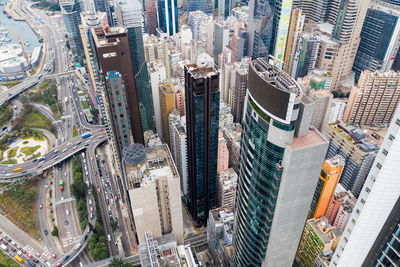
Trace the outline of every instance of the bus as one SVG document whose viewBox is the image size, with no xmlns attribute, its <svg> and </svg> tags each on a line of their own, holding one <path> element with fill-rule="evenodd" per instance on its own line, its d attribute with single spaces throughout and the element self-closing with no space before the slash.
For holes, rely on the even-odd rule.
<svg viewBox="0 0 400 267">
<path fill-rule="evenodd" d="M 12 171 L 15 173 L 17 173 L 22 171 L 22 168 L 17 168 Z"/>
<path fill-rule="evenodd" d="M 87 132 L 83 134 L 82 135 L 82 139 L 88 138 L 88 137 L 92 136 L 91 132 Z"/>
<path fill-rule="evenodd" d="M 60 187 L 60 191 L 63 192 L 64 187 L 63 186 L 63 181 L 61 178 L 59 182 Z"/>
<path fill-rule="evenodd" d="M 19 263 L 23 263 L 24 261 L 22 258 L 17 255 L 16 257 L 15 255 L 15 260 L 19 262 Z"/>
</svg>

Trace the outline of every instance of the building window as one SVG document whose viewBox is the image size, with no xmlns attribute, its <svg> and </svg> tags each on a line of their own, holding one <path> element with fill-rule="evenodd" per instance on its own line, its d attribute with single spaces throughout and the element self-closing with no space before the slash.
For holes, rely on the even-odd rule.
<svg viewBox="0 0 400 267">
<path fill-rule="evenodd" d="M 365 204 L 365 200 L 361 198 L 361 200 L 360 200 L 362 204 Z"/>
<path fill-rule="evenodd" d="M 376 165 L 378 169 L 381 169 L 382 167 L 383 166 L 379 163 L 376 164 Z"/>
<path fill-rule="evenodd" d="M 396 122 L 395 122 L 399 127 L 400 125 L 400 119 L 396 119 Z"/>
<path fill-rule="evenodd" d="M 370 191 L 370 190 L 367 186 L 366 188 L 366 192 L 369 193 Z"/>
<path fill-rule="evenodd" d="M 388 155 L 388 151 L 385 149 L 383 149 L 382 152 L 386 157 Z"/>
<path fill-rule="evenodd" d="M 360 214 L 360 210 L 358 209 L 356 209 L 356 213 L 359 214 Z"/>
<path fill-rule="evenodd" d="M 391 133 L 389 136 L 389 140 L 393 141 L 395 138 Z"/>
</svg>

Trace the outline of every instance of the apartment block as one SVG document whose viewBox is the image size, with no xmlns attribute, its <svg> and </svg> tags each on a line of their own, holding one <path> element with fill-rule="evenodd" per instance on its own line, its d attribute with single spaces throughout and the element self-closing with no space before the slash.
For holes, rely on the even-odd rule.
<svg viewBox="0 0 400 267">
<path fill-rule="evenodd" d="M 229 167 L 233 168 L 237 174 L 239 171 L 240 147 L 241 140 L 242 134 L 242 128 L 240 123 L 234 123 L 236 124 L 226 125 L 223 129 L 224 137 L 227 142 L 227 146 L 229 153 Z"/>
<path fill-rule="evenodd" d="M 336 99 L 333 99 L 330 108 L 327 121 L 328 124 L 333 123 L 339 120 L 343 120 L 343 115 L 345 110 L 346 104 L 346 103 L 347 102 Z"/>
<path fill-rule="evenodd" d="M 336 248 L 341 236 L 341 232 L 334 227 L 328 223 L 327 217 L 322 217 L 318 219 L 312 218 L 307 221 L 301 238 L 296 256 L 296 261 L 302 266 L 312 266 L 316 260 L 318 256 L 324 252 L 335 251 Z"/>
<path fill-rule="evenodd" d="M 400 73 L 395 71 L 381 72 L 377 71 L 373 72 L 369 71 L 364 71 L 361 75 L 357 85 L 353 86 L 343 117 L 345 122 L 357 125 L 377 126 L 388 125 L 392 118 L 396 108 L 400 102 Z"/>
<path fill-rule="evenodd" d="M 159 84 L 159 92 L 160 100 L 159 100 L 161 120 L 162 126 L 162 133 L 163 139 L 165 143 L 170 144 L 169 123 L 169 115 L 174 109 L 175 111 L 175 88 L 174 83 L 171 82 L 173 81 L 165 80 L 164 82 Z"/>
<path fill-rule="evenodd" d="M 123 168 L 124 180 L 127 187 L 129 204 L 131 209 L 130 214 L 132 220 L 138 237 L 139 244 L 145 242 L 145 232 L 151 232 L 154 238 L 158 238 L 168 233 L 174 233 L 176 237 L 178 244 L 183 244 L 183 223 L 181 197 L 180 178 L 169 150 L 167 144 L 145 149 L 141 144 L 134 144 L 124 148 L 123 155 Z"/>
<path fill-rule="evenodd" d="M 159 62 L 149 63 L 147 66 L 148 72 L 148 76 L 150 80 L 151 90 L 151 94 L 153 106 L 154 114 L 155 130 L 163 140 L 164 139 L 163 135 L 161 113 L 160 101 L 160 97 L 159 84 L 163 82 L 166 78 L 166 68 L 162 62 L 158 61 Z"/>
<path fill-rule="evenodd" d="M 181 180 L 181 188 L 183 195 L 187 196 L 188 192 L 188 164 L 187 145 L 186 122 L 186 117 L 182 116 L 175 110 L 169 114 L 170 145 L 171 152 L 177 167 Z"/>
<path fill-rule="evenodd" d="M 341 184 L 339 183 L 332 198 L 330 202 L 325 216 L 328 218 L 329 223 L 333 225 L 339 229 L 343 232 L 343 228 L 342 226 L 346 224 L 348 219 L 348 215 L 350 214 L 355 203 L 357 199 L 352 195 L 350 191 L 345 190 Z M 336 219 L 339 213 L 339 209 L 341 211 L 340 216 L 336 224 Z M 351 207 L 351 211 L 350 210 Z"/>
<path fill-rule="evenodd" d="M 339 154 L 345 158 L 346 163 L 339 181 L 346 190 L 350 190 L 353 195 L 357 197 L 358 196 L 366 178 L 379 149 L 378 140 L 373 136 L 376 136 L 374 132 L 352 126 L 340 121 L 325 125 L 324 132 L 330 141 L 330 143 L 326 157 L 329 158 L 333 157 L 338 154 Z"/>
<path fill-rule="evenodd" d="M 221 171 L 219 174 L 218 181 L 218 205 L 219 207 L 228 209 L 234 212 L 235 206 L 236 192 L 237 188 L 238 176 L 236 172 L 231 168 L 230 168 L 225 171 Z"/>
<path fill-rule="evenodd" d="M 168 44 L 166 40 L 152 35 L 144 39 L 144 51 L 145 59 L 147 63 L 152 63 L 161 62 L 164 66 L 166 70 L 166 77 L 170 79 L 170 64 L 169 57 Z"/>
<path fill-rule="evenodd" d="M 218 149 L 217 168 L 217 174 L 228 169 L 229 159 L 229 154 L 227 146 L 227 143 L 224 137 L 223 138 L 223 134 L 220 130 L 219 132 L 218 139 Z"/>
</svg>

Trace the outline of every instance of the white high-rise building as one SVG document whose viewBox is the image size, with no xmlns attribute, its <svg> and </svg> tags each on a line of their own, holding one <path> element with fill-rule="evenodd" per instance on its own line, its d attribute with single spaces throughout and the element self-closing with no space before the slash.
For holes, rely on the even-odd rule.
<svg viewBox="0 0 400 267">
<path fill-rule="evenodd" d="M 387 222 L 390 218 L 393 209 L 398 206 L 398 202 L 400 197 L 400 183 L 398 167 L 400 160 L 400 107 L 398 107 L 394 115 L 384 140 L 377 155 L 355 206 L 346 226 L 339 244 L 331 261 L 330 266 L 339 266 L 343 267 L 352 266 L 373 266 L 365 263 L 371 255 L 370 252 L 374 245 L 381 242 L 381 229 L 386 226 Z M 399 252 L 395 248 L 391 252 L 383 253 L 383 257 L 389 258 L 393 256 L 399 258 L 394 254 Z M 393 261 L 387 265 L 373 265 L 376 266 L 395 266 Z M 372 254 L 378 254 L 379 250 L 373 249 Z"/>
<path fill-rule="evenodd" d="M 331 103 L 330 111 L 329 111 L 327 123 L 329 123 L 327 124 L 335 122 L 338 120 L 342 120 L 343 118 L 344 111 L 346 106 L 346 102 L 338 100 L 333 100 L 332 105 Z"/>
<path fill-rule="evenodd" d="M 154 114 L 156 130 L 160 137 L 163 138 L 161 113 L 160 108 L 160 107 L 159 84 L 163 82 L 166 78 L 167 77 L 166 73 L 166 69 L 164 65 L 160 62 L 155 62 L 157 63 L 151 63 L 148 65 L 148 69 L 150 81 L 151 82 L 152 94 Z"/>
</svg>

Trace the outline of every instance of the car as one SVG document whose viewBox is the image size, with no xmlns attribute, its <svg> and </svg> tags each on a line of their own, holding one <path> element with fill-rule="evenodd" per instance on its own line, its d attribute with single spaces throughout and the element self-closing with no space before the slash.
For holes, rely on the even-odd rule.
<svg viewBox="0 0 400 267">
<path fill-rule="evenodd" d="M 89 199 L 89 205 L 92 205 L 93 204 L 93 200 L 91 199 Z M 0 239 L 0 241 L 1 241 L 1 240 Z"/>
<path fill-rule="evenodd" d="M 71 149 L 74 150 L 78 147 L 76 146 L 75 146 Z"/>
<path fill-rule="evenodd" d="M 22 248 L 21 251 L 24 255 L 26 252 L 26 250 Z"/>
<path fill-rule="evenodd" d="M 40 262 L 39 261 L 38 259 L 34 258 L 33 257 L 33 261 L 36 263 Z"/>
<path fill-rule="evenodd" d="M 14 252 L 18 251 L 14 248 L 12 247 L 11 247 L 11 251 Z"/>
<path fill-rule="evenodd" d="M 30 253 L 26 253 L 26 255 L 28 258 L 32 258 L 33 257 Z"/>
<path fill-rule="evenodd" d="M 41 209 L 43 208 L 43 204 L 41 203 L 39 206 L 40 210 Z"/>
<path fill-rule="evenodd" d="M 47 236 L 48 235 L 48 231 L 46 230 L 44 230 L 44 234 Z"/>
<path fill-rule="evenodd" d="M 52 252 L 51 254 L 53 258 L 57 258 L 56 254 L 54 253 L 56 252 Z"/>
<path fill-rule="evenodd" d="M 114 197 L 115 201 L 118 201 L 118 198 L 116 194 Z"/>
<path fill-rule="evenodd" d="M 3 242 L 4 245 L 8 245 L 8 243 L 5 239 Z"/>
<path fill-rule="evenodd" d="M 15 254 L 14 252 L 10 252 L 9 254 L 12 258 L 13 256 L 14 258 Z"/>
<path fill-rule="evenodd" d="M 40 168 L 44 165 L 41 164 L 36 167 L 36 168 Z"/>
<path fill-rule="evenodd" d="M 98 188 L 98 193 L 102 192 L 101 191 L 101 188 L 99 186 Z"/>
<path fill-rule="evenodd" d="M 36 257 L 40 257 L 42 255 L 38 252 L 35 253 Z"/>
<path fill-rule="evenodd" d="M 65 221 L 65 226 L 68 226 L 69 224 L 68 220 Z"/>
<path fill-rule="evenodd" d="M 93 206 L 90 206 L 90 211 L 93 212 L 94 212 L 94 210 Z"/>
<path fill-rule="evenodd" d="M 67 172 L 65 172 L 64 174 L 65 178 L 67 176 Z"/>
<path fill-rule="evenodd" d="M 88 194 L 90 195 L 91 194 L 91 190 L 89 188 L 88 190 Z"/>
<path fill-rule="evenodd" d="M 4 238 L 0 237 L 0 242 L 4 240 L 2 239 Z"/>
</svg>

